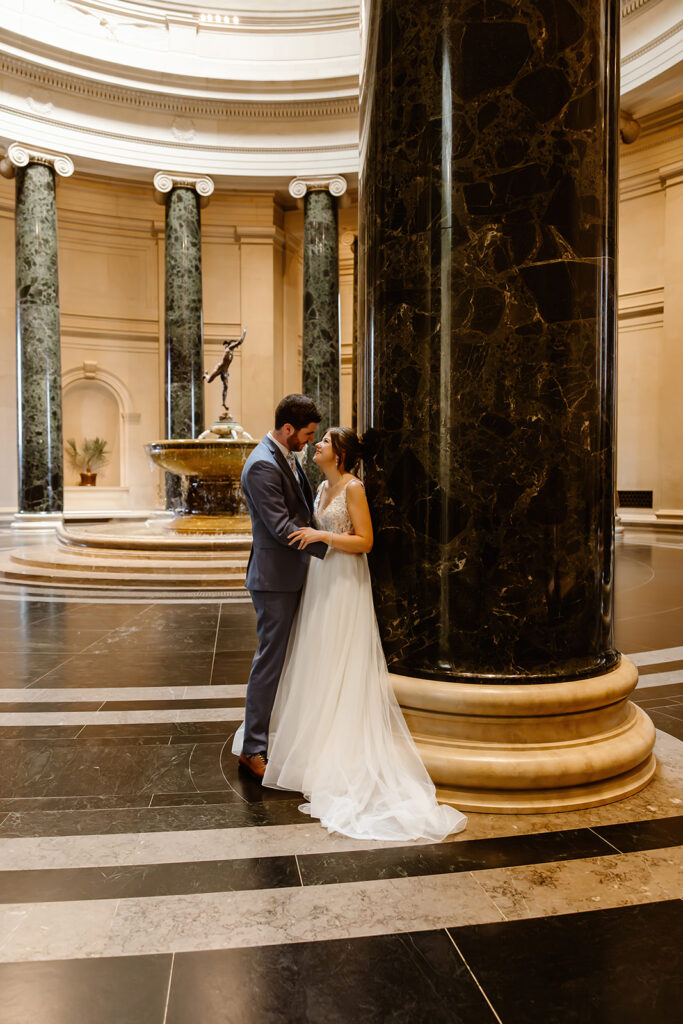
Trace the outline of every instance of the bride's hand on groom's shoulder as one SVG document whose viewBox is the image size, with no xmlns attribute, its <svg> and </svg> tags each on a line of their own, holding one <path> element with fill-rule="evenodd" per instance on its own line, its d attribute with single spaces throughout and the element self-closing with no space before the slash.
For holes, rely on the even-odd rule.
<svg viewBox="0 0 683 1024">
<path fill-rule="evenodd" d="M 288 539 L 290 547 L 296 545 L 297 549 L 301 550 L 313 543 L 327 540 L 327 533 L 310 527 L 304 527 L 289 535 Z"/>
</svg>

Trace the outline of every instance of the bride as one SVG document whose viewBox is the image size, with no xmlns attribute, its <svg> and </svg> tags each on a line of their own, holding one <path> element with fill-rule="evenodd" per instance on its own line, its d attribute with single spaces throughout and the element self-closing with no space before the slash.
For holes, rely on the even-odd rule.
<svg viewBox="0 0 683 1024">
<path fill-rule="evenodd" d="M 333 426 L 316 446 L 314 460 L 325 476 L 315 498 L 314 527 L 305 527 L 290 535 L 290 544 L 302 548 L 322 540 L 330 547 L 324 559 L 312 559 L 291 636 L 270 723 L 268 759 L 263 786 L 302 792 L 308 800 L 300 809 L 319 820 L 328 830 L 358 839 L 391 840 L 429 839 L 436 842 L 465 828 L 467 818 L 454 808 L 437 804 L 435 788 L 421 760 L 392 689 L 375 616 L 367 557 L 373 543 L 372 524 L 364 487 L 354 473 L 362 454 L 362 445 L 354 430 Z M 241 745 L 238 733 L 233 750 Z"/>
</svg>

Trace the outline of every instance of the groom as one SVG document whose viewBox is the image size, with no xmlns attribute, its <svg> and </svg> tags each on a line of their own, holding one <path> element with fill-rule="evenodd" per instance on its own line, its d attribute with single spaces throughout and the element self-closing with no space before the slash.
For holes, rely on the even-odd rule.
<svg viewBox="0 0 683 1024">
<path fill-rule="evenodd" d="M 251 515 L 253 540 L 245 584 L 250 593 L 257 616 L 258 647 L 253 661 L 247 688 L 243 746 L 239 761 L 240 766 L 260 782 L 266 770 L 269 723 L 294 618 L 298 607 L 310 556 L 324 558 L 327 551 L 325 543 L 315 543 L 302 550 L 290 547 L 288 538 L 293 532 L 312 523 L 313 497 L 310 485 L 294 454 L 313 441 L 321 416 L 312 400 L 304 395 L 292 394 L 282 399 L 275 412 L 275 426 L 252 452 L 243 469 L 241 485 Z"/>
</svg>

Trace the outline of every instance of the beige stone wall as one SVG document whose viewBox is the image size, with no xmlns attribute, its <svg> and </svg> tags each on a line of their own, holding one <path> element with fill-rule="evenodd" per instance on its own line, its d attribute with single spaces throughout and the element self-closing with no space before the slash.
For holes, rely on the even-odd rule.
<svg viewBox="0 0 683 1024">
<path fill-rule="evenodd" d="M 164 435 L 164 369 L 163 350 L 164 209 L 154 202 L 152 186 L 76 175 L 57 184 L 62 360 L 66 432 L 89 436 L 106 431 L 113 449 L 110 465 L 101 473 L 96 494 L 76 487 L 78 475 L 66 464 L 66 508 L 145 509 L 161 505 L 161 474 L 148 468 L 143 443 Z M 272 424 L 273 409 L 284 393 L 301 389 L 302 255 L 303 216 L 300 210 L 283 211 L 272 194 L 216 192 L 202 214 L 203 306 L 206 369 L 211 369 L 222 355 L 222 339 L 248 326 L 247 341 L 237 353 L 231 369 L 230 411 L 255 436 L 262 436 Z M 14 296 L 14 182 L 0 178 L 0 427 L 5 438 L 0 479 L 0 509 L 16 509 L 16 374 Z M 207 425 L 218 416 L 221 408 L 221 385 L 215 381 L 205 392 Z M 350 344 L 349 280 L 341 280 L 345 347 Z M 356 224 L 356 207 L 348 205 L 340 214 L 340 228 Z"/>
<path fill-rule="evenodd" d="M 620 173 L 617 488 L 623 490 L 653 490 L 653 511 L 661 516 L 683 517 L 683 403 L 681 399 L 683 384 L 683 104 L 643 118 L 641 135 L 633 145 L 621 147 Z"/>
<path fill-rule="evenodd" d="M 58 181 L 62 355 L 67 431 L 85 422 L 101 394 L 104 423 L 116 402 L 120 426 L 111 465 L 103 472 L 96 502 L 103 508 L 151 508 L 160 504 L 160 476 L 148 468 L 142 444 L 163 434 L 163 208 L 155 203 L 150 185 L 77 175 Z M 636 144 L 621 149 L 619 249 L 618 489 L 653 490 L 655 511 L 683 514 L 683 403 L 681 399 L 683 369 L 683 106 L 648 116 Z M 205 355 L 207 369 L 221 356 L 221 339 L 248 325 L 248 339 L 232 365 L 231 410 L 258 437 L 270 427 L 273 407 L 282 394 L 301 388 L 302 270 L 303 213 L 298 209 L 283 211 L 273 195 L 217 192 L 202 212 Z M 0 509 L 16 508 L 16 350 L 14 304 L 14 183 L 0 177 L 0 430 L 4 441 L 0 477 Z M 351 342 L 353 331 L 353 236 L 357 229 L 357 206 L 346 199 L 339 210 L 342 383 L 341 420 L 351 423 Z M 209 423 L 220 411 L 220 387 L 215 384 L 206 391 L 206 418 Z M 76 508 L 86 497 L 75 488 L 75 473 L 67 466 L 67 507 Z"/>
</svg>

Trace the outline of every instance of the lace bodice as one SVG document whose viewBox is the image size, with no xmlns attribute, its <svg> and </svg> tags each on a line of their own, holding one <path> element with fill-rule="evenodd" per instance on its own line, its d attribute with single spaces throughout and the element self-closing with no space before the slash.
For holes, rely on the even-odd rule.
<svg viewBox="0 0 683 1024">
<path fill-rule="evenodd" d="M 320 514 L 319 510 L 325 487 L 325 481 L 319 486 L 315 499 L 314 510 L 315 521 L 320 529 L 337 533 L 345 533 L 352 530 L 352 521 L 348 509 L 346 494 L 350 482 L 349 480 L 340 493 L 333 498 Z"/>
</svg>

